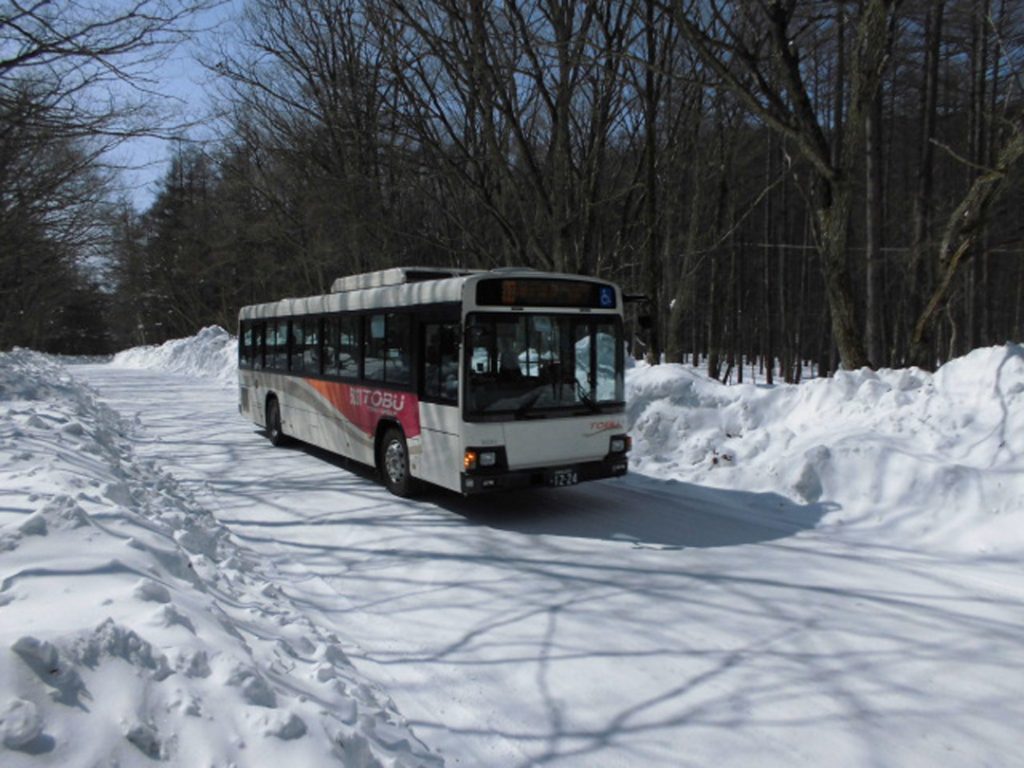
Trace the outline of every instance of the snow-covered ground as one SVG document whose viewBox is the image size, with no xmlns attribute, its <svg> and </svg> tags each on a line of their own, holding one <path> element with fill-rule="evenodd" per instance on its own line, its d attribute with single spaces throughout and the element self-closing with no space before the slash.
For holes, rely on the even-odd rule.
<svg viewBox="0 0 1024 768">
<path fill-rule="evenodd" d="M 356 672 L 345 655 L 344 641 L 281 592 L 273 566 L 234 541 L 222 524 L 154 460 L 141 458 L 132 447 L 142 436 L 139 422 L 126 422 L 52 359 L 25 350 L 0 355 L 0 647 L 0 765 L 134 765 L 162 759 L 184 766 L 245 764 L 256 765 L 440 765 L 409 731 L 385 694 Z"/>
<path fill-rule="evenodd" d="M 437 765 L 489 766 L 1024 765 L 1024 698 L 1024 348 L 1015 345 L 979 350 L 930 375 L 916 370 L 848 373 L 795 386 L 723 386 L 683 366 L 638 367 L 628 372 L 634 474 L 616 481 L 467 501 L 437 490 L 414 502 L 392 498 L 363 470 L 314 449 L 274 450 L 237 412 L 231 380 L 232 338 L 217 328 L 195 338 L 118 355 L 113 364 L 61 367 L 49 358 L 23 351 L 0 355 L 0 641 L 10 651 L 0 657 L 0 765 L 141 765 L 160 759 L 179 765 Z"/>
</svg>

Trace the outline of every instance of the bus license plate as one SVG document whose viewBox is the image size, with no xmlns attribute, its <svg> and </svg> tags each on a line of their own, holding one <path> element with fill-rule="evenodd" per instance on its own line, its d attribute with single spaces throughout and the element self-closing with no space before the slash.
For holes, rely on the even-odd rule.
<svg viewBox="0 0 1024 768">
<path fill-rule="evenodd" d="M 579 482 L 577 470 L 573 469 L 565 469 L 563 470 L 556 470 L 551 473 L 548 478 L 548 483 L 550 486 L 559 487 L 574 485 Z"/>
</svg>

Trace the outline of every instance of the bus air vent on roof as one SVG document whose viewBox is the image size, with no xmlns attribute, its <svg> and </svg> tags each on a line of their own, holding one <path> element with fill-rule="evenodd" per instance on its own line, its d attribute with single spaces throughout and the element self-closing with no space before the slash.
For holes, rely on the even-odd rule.
<svg viewBox="0 0 1024 768">
<path fill-rule="evenodd" d="M 336 279 L 332 285 L 331 292 L 336 293 L 433 280 L 445 279 L 472 274 L 478 271 L 454 268 L 404 267 L 377 271 L 348 276 Z"/>
</svg>

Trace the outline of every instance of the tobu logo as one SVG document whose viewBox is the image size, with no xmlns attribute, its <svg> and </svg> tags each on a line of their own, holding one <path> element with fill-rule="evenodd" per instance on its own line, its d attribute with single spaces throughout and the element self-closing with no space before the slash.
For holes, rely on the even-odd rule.
<svg viewBox="0 0 1024 768">
<path fill-rule="evenodd" d="M 404 393 L 398 393 L 375 390 L 351 388 L 350 393 L 350 401 L 352 405 L 359 407 L 369 407 L 373 409 L 391 412 L 399 412 L 403 410 L 406 397 Z"/>
</svg>

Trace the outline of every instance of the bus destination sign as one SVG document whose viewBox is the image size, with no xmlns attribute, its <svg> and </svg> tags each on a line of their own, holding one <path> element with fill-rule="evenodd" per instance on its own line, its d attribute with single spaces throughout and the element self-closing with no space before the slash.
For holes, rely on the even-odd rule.
<svg viewBox="0 0 1024 768">
<path fill-rule="evenodd" d="M 483 306 L 548 307 L 574 307 L 604 309 L 614 309 L 616 305 L 615 289 L 611 285 L 581 281 L 560 279 L 516 278 L 484 280 L 477 285 L 477 304 Z"/>
</svg>

